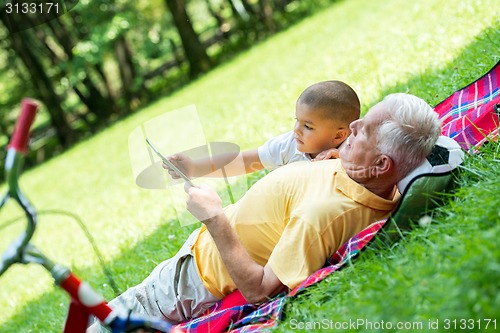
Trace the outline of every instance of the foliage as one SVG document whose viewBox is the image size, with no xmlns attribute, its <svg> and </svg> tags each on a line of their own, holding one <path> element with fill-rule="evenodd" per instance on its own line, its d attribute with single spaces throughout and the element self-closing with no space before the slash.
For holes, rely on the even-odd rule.
<svg viewBox="0 0 500 333">
<path fill-rule="evenodd" d="M 276 30 L 284 29 L 306 15 L 327 5 L 328 0 L 316 0 L 311 2 L 282 0 L 265 2 L 275 6 L 267 20 L 259 10 L 264 2 L 250 1 L 243 11 L 246 15 L 243 20 L 230 9 L 229 0 L 192 0 L 185 3 L 190 18 L 175 20 L 181 11 L 174 10 L 168 11 L 169 0 L 144 1 L 116 0 L 81 0 L 66 14 L 40 25 L 14 33 L 7 32 L 7 26 L 20 27 L 30 26 L 29 20 L 21 15 L 8 16 L 1 15 L 0 33 L 6 37 L 3 41 L 4 50 L 0 52 L 0 56 L 9 59 L 1 70 L 0 78 L 4 78 L 0 91 L 3 95 L 0 125 L 3 137 L 0 144 L 4 145 L 7 141 L 7 134 L 12 132 L 12 120 L 17 114 L 20 101 L 23 96 L 29 96 L 40 100 L 45 121 L 35 127 L 35 137 L 40 138 L 36 146 L 36 158 L 28 156 L 27 166 L 38 164 L 83 139 L 163 95 L 171 93 L 208 69 L 229 59 L 242 50 L 276 32 L 261 22 L 276 21 Z M 185 36 L 191 24 L 199 35 Z M 203 59 L 206 51 L 211 60 Z M 169 2 L 181 4 L 185 2 Z"/>
</svg>

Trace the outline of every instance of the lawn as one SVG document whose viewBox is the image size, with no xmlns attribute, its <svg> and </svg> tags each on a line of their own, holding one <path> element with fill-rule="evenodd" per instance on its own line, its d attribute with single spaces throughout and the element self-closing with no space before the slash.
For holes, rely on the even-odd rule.
<svg viewBox="0 0 500 333">
<path fill-rule="evenodd" d="M 423 98 L 433 105 L 480 76 L 500 60 L 500 9 L 496 0 L 463 1 L 345 0 L 258 45 L 170 96 L 165 97 L 46 163 L 25 173 L 20 184 L 29 198 L 42 213 L 34 243 L 53 259 L 70 267 L 109 299 L 114 293 L 85 235 L 74 221 L 66 216 L 42 214 L 47 210 L 63 210 L 78 215 L 92 235 L 120 291 L 141 281 L 156 264 L 172 255 L 196 225 L 180 226 L 177 213 L 182 213 L 182 204 L 174 200 L 168 191 L 140 189 L 135 184 L 129 157 L 128 136 L 140 125 L 153 118 L 188 105 L 195 105 L 207 141 L 232 141 L 244 149 L 255 147 L 274 135 L 289 130 L 293 123 L 295 101 L 302 90 L 314 82 L 336 78 L 348 83 L 359 93 L 363 113 L 388 93 L 408 91 Z M 497 244 L 500 236 L 498 182 L 498 146 L 494 145 L 480 157 L 468 160 L 460 191 L 436 215 L 430 227 L 413 232 L 396 246 L 382 251 L 367 251 L 351 265 L 287 304 L 285 321 L 278 330 L 297 331 L 295 323 L 319 321 L 325 319 L 336 321 L 363 318 L 373 321 L 415 321 L 427 323 L 437 320 L 499 318 L 500 301 L 498 289 L 500 255 Z M 0 332 L 60 332 L 69 298 L 53 286 L 50 276 L 38 266 L 15 266 L 0 278 Z M 0 230 L 0 250 L 4 248 L 22 228 L 22 222 L 9 223 L 21 213 L 11 205 L 0 211 L 0 225 L 10 224 Z M 241 176 L 237 181 L 243 189 L 247 181 Z M 345 331 L 374 331 L 365 328 Z"/>
</svg>

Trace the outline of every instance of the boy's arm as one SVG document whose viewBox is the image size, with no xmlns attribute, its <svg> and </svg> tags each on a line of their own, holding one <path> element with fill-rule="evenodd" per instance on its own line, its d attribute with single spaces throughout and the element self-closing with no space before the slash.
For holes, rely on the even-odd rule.
<svg viewBox="0 0 500 333">
<path fill-rule="evenodd" d="M 323 151 L 316 156 L 312 161 L 317 161 L 330 159 L 334 159 L 339 157 L 339 149 L 337 148 L 333 148 Z"/>
<path fill-rule="evenodd" d="M 251 149 L 253 150 L 248 150 L 241 153 L 243 160 L 243 161 L 245 168 L 245 172 L 247 173 L 251 173 L 260 170 L 264 169 L 264 167 L 261 161 L 258 153 L 258 149 Z"/>
<path fill-rule="evenodd" d="M 316 161 L 339 158 L 339 153 L 340 151 L 346 143 L 346 139 L 349 133 L 346 133 L 342 142 L 337 148 L 333 148 L 325 150 L 319 153 L 312 161 Z"/>
<path fill-rule="evenodd" d="M 230 156 L 230 154 L 220 154 L 213 156 L 211 160 L 213 172 L 206 175 L 208 177 L 238 176 L 244 174 L 251 173 L 263 169 L 264 167 L 260 159 L 257 149 L 244 151 L 239 153 L 237 157 L 231 160 L 235 156 Z"/>
<path fill-rule="evenodd" d="M 253 149 L 248 151 L 240 152 L 235 158 L 233 153 L 219 154 L 215 155 L 210 158 L 203 158 L 194 160 L 183 154 L 176 154 L 169 157 L 169 161 L 176 165 L 180 170 L 190 177 L 199 177 L 203 176 L 210 177 L 215 177 L 236 176 L 257 171 L 264 168 L 260 160 L 257 149 Z M 168 170 L 169 174 L 175 179 L 180 177 L 164 163 L 163 167 Z"/>
</svg>

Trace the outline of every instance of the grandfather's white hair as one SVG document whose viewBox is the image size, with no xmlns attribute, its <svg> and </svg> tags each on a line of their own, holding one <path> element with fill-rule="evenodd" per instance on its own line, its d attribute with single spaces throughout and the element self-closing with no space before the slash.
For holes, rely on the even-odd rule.
<svg viewBox="0 0 500 333">
<path fill-rule="evenodd" d="M 400 178 L 402 178 L 419 165 L 431 153 L 432 149 L 441 133 L 441 126 L 436 112 L 422 99 L 410 94 L 402 93 L 395 93 L 385 97 L 382 102 L 387 115 L 378 130 L 378 136 L 377 145 L 380 152 L 389 156 L 394 162 Z"/>
</svg>

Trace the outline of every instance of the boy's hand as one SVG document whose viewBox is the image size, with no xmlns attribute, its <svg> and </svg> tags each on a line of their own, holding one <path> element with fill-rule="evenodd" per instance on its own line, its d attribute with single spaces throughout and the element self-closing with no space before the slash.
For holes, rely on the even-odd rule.
<svg viewBox="0 0 500 333">
<path fill-rule="evenodd" d="M 210 187 L 206 185 L 194 186 L 189 186 L 186 182 L 185 190 L 188 195 L 186 202 L 188 211 L 201 222 L 205 221 L 218 215 L 223 214 L 222 202 L 216 191 Z"/>
<path fill-rule="evenodd" d="M 192 175 L 194 166 L 192 159 L 185 155 L 181 154 L 175 154 L 167 157 L 167 159 L 173 164 L 182 172 L 189 177 Z M 177 179 L 182 178 L 178 174 L 165 163 L 163 162 L 162 167 L 167 170 L 169 174 L 173 179 Z"/>
<path fill-rule="evenodd" d="M 339 157 L 339 149 L 335 148 L 333 148 L 323 151 L 316 156 L 312 161 L 317 161 L 330 159 L 334 159 Z"/>
</svg>

